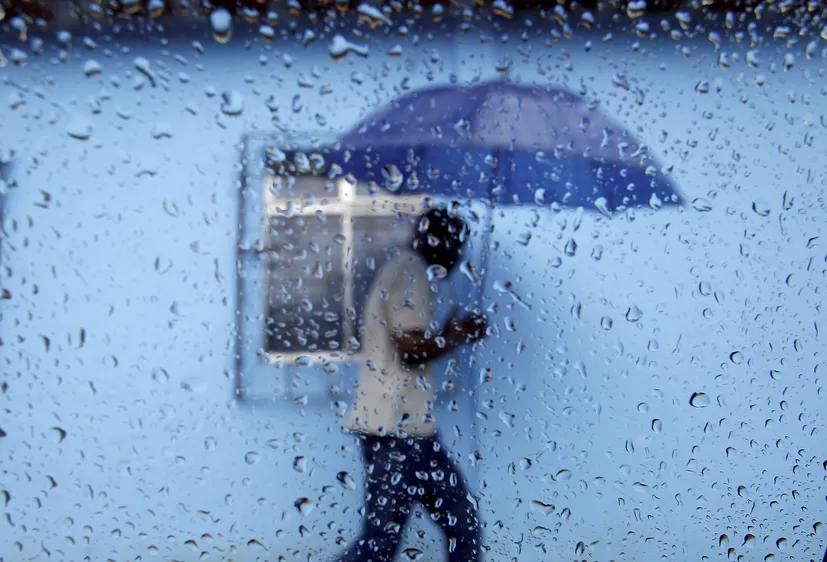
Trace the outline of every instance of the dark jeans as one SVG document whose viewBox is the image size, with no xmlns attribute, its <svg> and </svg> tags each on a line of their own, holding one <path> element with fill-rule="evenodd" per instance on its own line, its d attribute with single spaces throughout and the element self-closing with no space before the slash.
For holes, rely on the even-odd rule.
<svg viewBox="0 0 827 562">
<path fill-rule="evenodd" d="M 391 437 L 359 436 L 367 477 L 366 501 L 362 533 L 338 562 L 392 562 L 401 540 L 403 531 L 414 503 L 422 504 L 441 528 L 447 540 L 450 562 L 479 562 L 480 534 L 476 508 L 463 482 L 459 469 L 447 455 L 436 436 L 403 439 Z"/>
</svg>

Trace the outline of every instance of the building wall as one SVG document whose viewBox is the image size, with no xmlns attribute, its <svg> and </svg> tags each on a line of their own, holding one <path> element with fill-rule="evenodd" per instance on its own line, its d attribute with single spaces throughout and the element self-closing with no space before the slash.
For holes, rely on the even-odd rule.
<svg viewBox="0 0 827 562">
<path fill-rule="evenodd" d="M 54 41 L 22 67 L 2 68 L 0 146 L 15 153 L 4 203 L 2 340 L 4 431 L 0 487 L 8 492 L 0 550 L 9 560 L 38 558 L 119 560 L 155 554 L 165 559 L 232 559 L 332 558 L 357 531 L 361 492 L 338 487 L 336 473 L 345 469 L 362 485 L 356 450 L 321 393 L 305 407 L 279 397 L 238 403 L 233 397 L 236 257 L 242 135 L 281 127 L 295 137 L 340 131 L 407 88 L 495 77 L 505 61 L 514 79 L 582 89 L 633 130 L 672 169 L 689 204 L 682 210 L 640 211 L 601 221 L 592 213 L 525 208 L 494 212 L 494 239 L 502 245 L 491 257 L 485 301 L 500 332 L 477 356 L 496 376 L 442 426 L 480 497 L 489 560 L 560 558 L 629 559 L 727 557 L 727 541 L 739 556 L 814 559 L 823 542 L 824 476 L 818 404 L 822 396 L 824 255 L 817 242 L 824 233 L 824 59 L 805 60 L 804 45 L 763 44 L 756 70 L 743 63 L 748 45 L 724 44 L 741 59 L 724 69 L 711 41 L 640 40 L 624 31 L 605 43 L 601 33 L 553 43 L 546 30 L 521 41 L 521 21 L 508 30 L 422 31 L 419 43 L 379 34 L 359 40 L 370 47 L 370 56 L 331 60 L 328 35 L 305 46 L 293 37 L 268 45 L 255 36 L 220 45 L 202 33 L 203 55 L 192 46 L 193 37 L 153 32 L 140 41 L 99 38 L 93 51 L 74 36 L 69 63 L 60 63 Z M 221 93 L 233 90 L 244 100 L 241 115 L 228 115 L 221 110 Z M 428 522 L 426 539 L 407 533 L 407 543 L 428 551 L 440 538 Z M 497 281 L 511 281 L 531 311 L 494 287 Z M 299 496 L 313 499 L 315 510 L 303 517 L 292 505 Z M 695 391 L 709 395 L 709 406 L 695 409 L 688 402 Z M 136 56 L 150 61 L 152 80 L 136 69 Z M 87 78 L 83 65 L 98 61 L 103 72 Z M 572 258 L 560 250 L 573 237 L 579 248 Z M 384 54 L 397 42 L 405 46 L 399 58 Z M 643 311 L 638 322 L 625 319 L 630 306 Z M 782 70 L 787 52 L 797 53 L 795 66 Z M 311 383 L 322 373 L 289 373 Z M 308 460 L 303 473 L 293 469 L 297 455 Z M 468 458 L 475 449 L 483 459 L 475 469 Z M 462 372 L 472 389 L 477 371 Z M 87 140 L 73 138 L 92 125 Z M 528 246 L 516 241 L 531 230 Z"/>
</svg>

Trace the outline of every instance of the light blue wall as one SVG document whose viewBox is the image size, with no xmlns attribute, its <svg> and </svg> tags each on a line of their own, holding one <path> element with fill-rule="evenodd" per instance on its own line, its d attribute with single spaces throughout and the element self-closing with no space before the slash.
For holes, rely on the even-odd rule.
<svg viewBox="0 0 827 562">
<path fill-rule="evenodd" d="M 470 428 L 456 446 L 481 498 L 490 560 L 609 559 L 726 559 L 719 535 L 747 559 L 816 559 L 824 542 L 825 489 L 823 421 L 824 275 L 824 60 L 804 60 L 804 45 L 764 44 L 758 70 L 742 62 L 747 46 L 724 45 L 743 58 L 724 70 L 710 41 L 638 40 L 623 32 L 606 44 L 596 35 L 546 45 L 546 39 L 481 42 L 479 30 L 447 40 L 426 38 L 394 59 L 382 54 L 398 40 L 370 38 L 370 57 L 330 61 L 325 38 L 305 48 L 293 41 L 217 44 L 205 38 L 202 57 L 185 40 L 124 45 L 115 40 L 87 53 L 76 36 L 70 63 L 57 63 L 53 45 L 22 68 L 0 68 L 0 147 L 17 153 L 5 202 L 2 285 L 12 297 L 2 302 L 3 403 L 0 486 L 10 494 L 0 540 L 0 553 L 15 559 L 42 558 L 44 548 L 60 559 L 128 559 L 143 556 L 195 560 L 203 550 L 213 559 L 329 558 L 339 551 L 336 536 L 354 537 L 362 492 L 338 488 L 335 473 L 347 469 L 360 482 L 356 451 L 325 400 L 302 408 L 285 400 L 233 402 L 237 212 L 242 134 L 273 129 L 267 96 L 277 98 L 279 124 L 294 135 L 322 130 L 314 114 L 323 113 L 329 130 L 340 131 L 397 94 L 403 77 L 411 87 L 495 76 L 498 60 L 510 58 L 514 78 L 581 88 L 634 130 L 673 171 L 687 199 L 705 198 L 712 210 L 640 211 L 606 220 L 586 211 L 577 229 L 574 210 L 510 209 L 495 217 L 494 237 L 503 248 L 491 257 L 485 304 L 499 303 L 500 334 L 477 357 L 494 369 L 495 381 L 480 389 L 477 443 Z M 135 56 L 148 58 L 158 75 L 157 86 L 136 86 Z M 237 118 L 221 114 L 220 92 L 240 91 L 246 107 Z M 85 142 L 70 137 L 65 129 L 76 114 L 92 123 L 95 133 Z M 527 311 L 493 289 L 493 282 L 507 280 L 532 308 Z M 642 103 L 612 82 L 619 72 L 646 95 Z M 302 520 L 292 502 L 310 496 L 317 508 Z M 712 403 L 702 410 L 688 405 L 692 392 L 706 392 Z M 88 79 L 81 69 L 89 58 L 102 64 L 102 75 Z M 407 540 L 425 549 L 439 537 L 425 522 L 429 535 Z M 634 305 L 644 312 L 639 322 L 627 322 L 625 310 Z M 467 455 L 476 448 L 484 459 L 475 474 Z M 293 471 L 293 458 L 307 457 L 308 473 Z M 796 52 L 796 67 L 782 71 L 785 52 Z M 579 244 L 575 258 L 561 252 L 570 237 Z M 317 67 L 312 90 L 296 85 Z M 444 428 L 468 422 L 470 411 L 455 421 L 443 417 Z M 700 79 L 711 82 L 709 95 L 694 91 Z M 528 247 L 515 243 L 529 229 L 533 235 Z M 513 318 L 517 332 L 503 330 L 505 316 Z M 291 111 L 293 95 L 301 95 L 302 110 Z M 600 328 L 603 315 L 614 320 L 610 331 Z M 753 85 L 755 74 L 767 74 L 763 87 Z M 365 75 L 362 85 L 351 81 L 353 71 Z M 662 432 L 651 431 L 654 418 L 662 420 Z M 152 138 L 159 127 L 172 137 Z"/>
</svg>

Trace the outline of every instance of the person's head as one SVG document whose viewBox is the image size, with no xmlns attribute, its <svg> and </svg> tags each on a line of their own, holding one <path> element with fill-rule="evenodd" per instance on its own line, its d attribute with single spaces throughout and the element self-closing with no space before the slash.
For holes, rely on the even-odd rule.
<svg viewBox="0 0 827 562">
<path fill-rule="evenodd" d="M 459 216 L 447 210 L 443 205 L 429 210 L 420 216 L 416 224 L 413 243 L 414 248 L 423 255 L 430 265 L 439 265 L 443 267 L 449 272 L 459 263 L 464 245 L 469 233 L 469 227 Z"/>
</svg>

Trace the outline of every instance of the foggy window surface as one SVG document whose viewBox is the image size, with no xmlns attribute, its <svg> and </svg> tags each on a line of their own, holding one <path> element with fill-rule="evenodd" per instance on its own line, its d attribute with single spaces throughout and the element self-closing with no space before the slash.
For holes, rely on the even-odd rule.
<svg viewBox="0 0 827 562">
<path fill-rule="evenodd" d="M 823 560 L 827 546 L 827 458 L 824 445 L 825 241 L 827 13 L 820 3 L 630 2 L 624 4 L 430 1 L 185 1 L 53 2 L 0 0 L 0 507 L 0 559 L 7 560 L 369 560 L 508 560 Z M 461 221 L 468 229 L 440 232 L 432 208 Z M 478 333 L 462 318 L 480 318 Z"/>
</svg>

